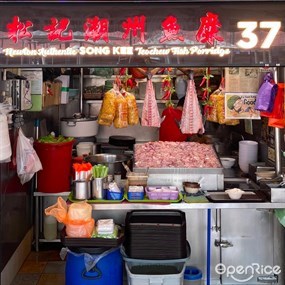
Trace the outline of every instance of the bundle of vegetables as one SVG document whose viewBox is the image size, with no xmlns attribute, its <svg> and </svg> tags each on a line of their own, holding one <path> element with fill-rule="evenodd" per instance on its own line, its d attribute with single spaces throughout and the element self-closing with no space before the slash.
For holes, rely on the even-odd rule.
<svg viewBox="0 0 285 285">
<path fill-rule="evenodd" d="M 49 135 L 41 137 L 38 141 L 38 142 L 43 143 L 60 143 L 69 142 L 73 140 L 75 138 L 71 137 L 65 137 L 61 135 L 60 135 L 57 137 L 56 138 L 54 133 L 50 133 Z"/>
<path fill-rule="evenodd" d="M 100 164 L 96 165 L 95 164 L 92 168 L 92 174 L 93 178 L 102 178 L 107 177 L 108 173 L 108 167 L 104 165 Z"/>
</svg>

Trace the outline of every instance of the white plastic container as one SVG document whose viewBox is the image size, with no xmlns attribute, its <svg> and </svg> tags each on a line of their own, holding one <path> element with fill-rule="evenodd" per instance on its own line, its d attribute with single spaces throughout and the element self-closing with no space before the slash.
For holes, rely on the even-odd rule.
<svg viewBox="0 0 285 285">
<path fill-rule="evenodd" d="M 93 149 L 94 151 L 95 144 L 91 142 L 81 142 L 77 144 L 76 148 L 77 152 L 77 156 L 92 155 L 93 153 Z"/>
<path fill-rule="evenodd" d="M 147 285 L 151 284 L 160 285 L 183 285 L 184 273 L 186 265 L 184 262 L 176 263 L 165 263 L 159 264 L 158 260 L 156 264 L 146 264 L 131 262 L 126 262 L 125 265 L 126 270 L 127 274 L 128 285 Z M 132 269 L 133 271 L 135 266 L 148 266 L 150 270 L 150 274 L 147 273 L 147 268 L 145 271 L 146 274 L 138 274 L 132 273 Z M 164 274 L 151 274 L 151 267 L 154 266 L 161 266 L 161 268 L 165 267 L 165 270 L 162 270 Z M 173 269 L 175 267 L 179 273 L 175 274 L 167 274 L 167 266 L 170 266 L 170 264 Z"/>
<path fill-rule="evenodd" d="M 57 221 L 54 216 L 49 216 L 45 215 L 44 218 L 44 238 L 47 240 L 53 240 L 57 238 Z"/>
</svg>

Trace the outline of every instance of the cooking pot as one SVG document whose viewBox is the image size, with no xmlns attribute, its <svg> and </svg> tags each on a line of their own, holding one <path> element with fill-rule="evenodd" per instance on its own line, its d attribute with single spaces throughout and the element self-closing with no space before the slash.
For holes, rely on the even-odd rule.
<svg viewBox="0 0 285 285">
<path fill-rule="evenodd" d="M 98 121 L 96 117 L 88 117 L 90 118 L 83 117 L 79 118 L 73 117 L 69 118 L 61 118 L 61 133 L 63 136 L 70 137 L 89 137 L 97 135 L 98 131 Z"/>
<path fill-rule="evenodd" d="M 131 155 L 121 154 L 116 154 L 100 153 L 102 154 L 98 154 L 87 156 L 83 160 L 92 164 L 92 165 L 101 164 L 108 166 L 108 174 L 114 175 L 115 174 L 120 173 L 123 179 L 124 178 L 126 177 L 126 171 L 122 164 L 122 162 L 126 163 L 130 168 L 131 162 L 133 157 Z"/>
</svg>

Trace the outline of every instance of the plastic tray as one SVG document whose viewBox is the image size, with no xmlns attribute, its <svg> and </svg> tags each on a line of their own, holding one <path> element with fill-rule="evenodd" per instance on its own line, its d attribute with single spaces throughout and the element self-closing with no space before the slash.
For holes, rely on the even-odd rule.
<svg viewBox="0 0 285 285">
<path fill-rule="evenodd" d="M 148 186 L 150 187 L 146 187 L 145 190 L 146 194 L 150 200 L 177 200 L 179 195 L 179 191 L 177 187 L 175 187 L 175 191 L 152 191 L 148 190 L 152 187 L 152 188 L 156 188 L 158 189 L 164 187 L 172 187 L 170 186 Z"/>
<path fill-rule="evenodd" d="M 124 194 L 124 197 L 128 202 L 133 203 L 168 203 L 166 204 L 173 203 L 177 203 L 181 202 L 183 197 L 182 193 L 179 192 L 178 195 L 177 199 L 173 200 L 153 200 L 149 199 L 145 194 L 143 199 L 134 200 L 136 199 L 129 199 L 127 193 Z"/>
<path fill-rule="evenodd" d="M 61 231 L 60 235 L 61 241 L 64 246 L 69 247 L 116 247 L 123 243 L 124 239 L 124 231 L 120 230 L 117 238 L 113 239 L 107 238 L 79 238 L 67 237 L 66 235 L 65 226 Z"/>
<path fill-rule="evenodd" d="M 93 204 L 97 204 L 95 203 L 101 204 L 101 203 L 105 204 L 112 203 L 122 203 L 120 202 L 124 201 L 124 196 L 121 196 L 123 197 L 119 200 L 115 200 L 99 199 L 88 199 L 87 202 Z M 74 199 L 72 193 L 70 193 L 68 197 L 68 200 L 71 202 L 76 202 L 74 203 L 79 202 L 83 200 L 80 200 Z"/>
</svg>

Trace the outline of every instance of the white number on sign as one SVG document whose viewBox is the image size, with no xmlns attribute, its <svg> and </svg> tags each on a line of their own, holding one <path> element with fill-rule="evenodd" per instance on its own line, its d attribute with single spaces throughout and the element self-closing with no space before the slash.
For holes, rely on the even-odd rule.
<svg viewBox="0 0 285 285">
<path fill-rule="evenodd" d="M 237 23 L 237 27 L 240 29 L 244 29 L 241 34 L 243 39 L 247 39 L 246 41 L 244 40 L 238 40 L 237 45 L 241 48 L 245 49 L 249 49 L 253 48 L 257 45 L 258 41 L 258 37 L 257 36 L 254 32 L 255 30 L 258 26 L 258 22 L 242 22 L 242 21 Z M 270 47 L 276 36 L 281 27 L 281 22 L 277 21 L 273 22 L 274 21 L 263 21 L 259 23 L 259 27 L 263 29 L 269 29 L 269 31 L 267 35 L 261 45 L 261 48 L 266 49 L 270 48 Z"/>
</svg>

